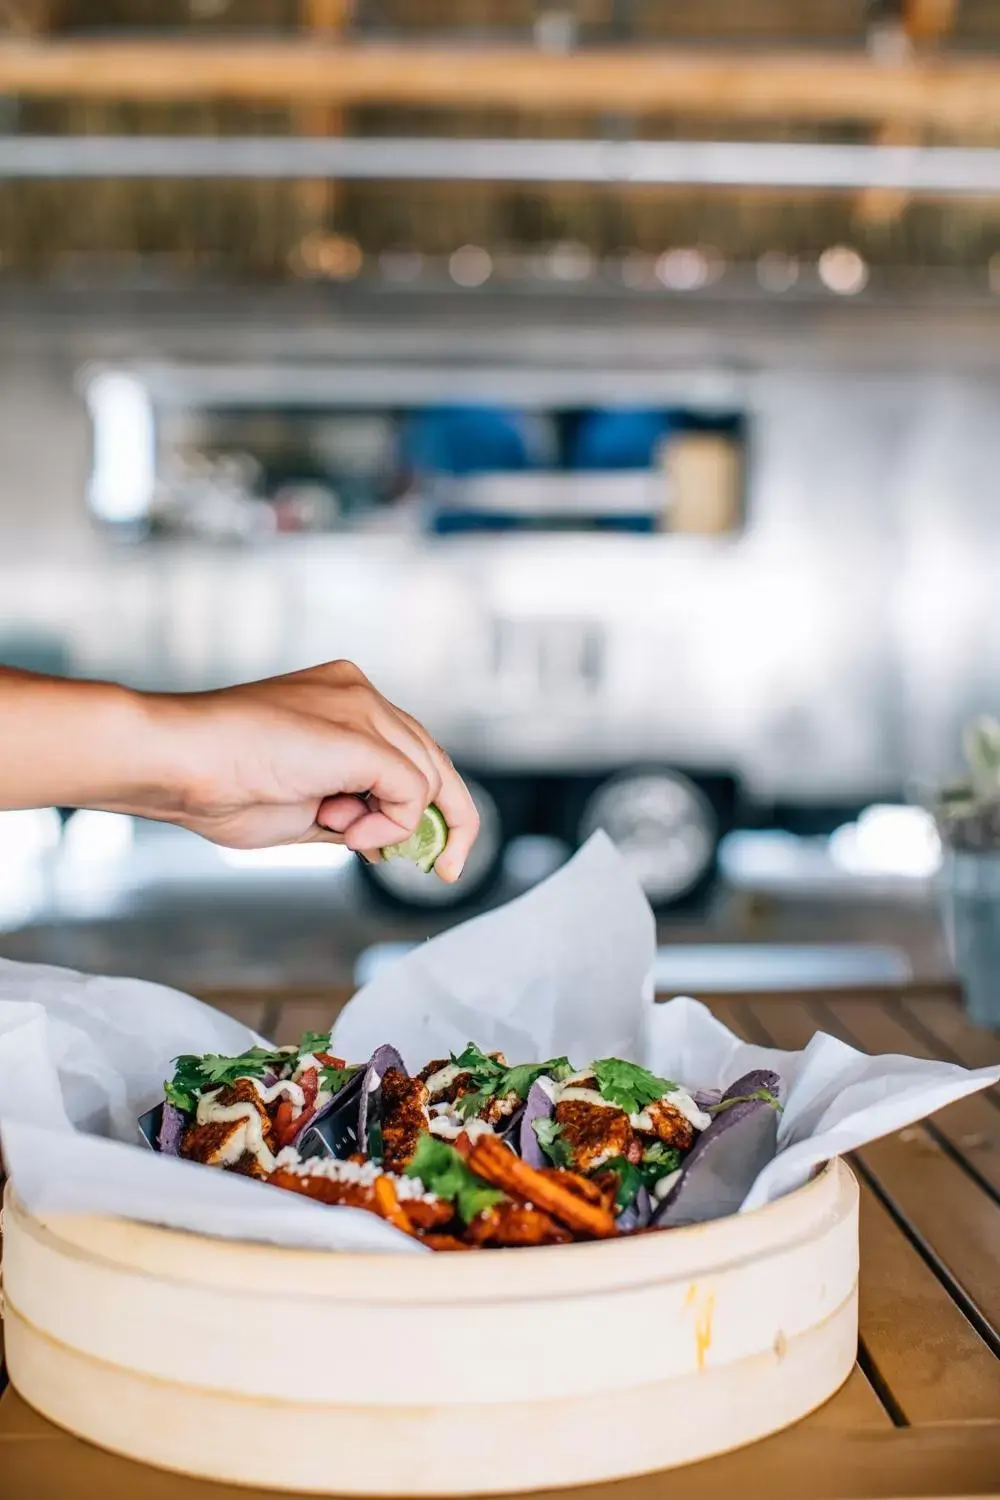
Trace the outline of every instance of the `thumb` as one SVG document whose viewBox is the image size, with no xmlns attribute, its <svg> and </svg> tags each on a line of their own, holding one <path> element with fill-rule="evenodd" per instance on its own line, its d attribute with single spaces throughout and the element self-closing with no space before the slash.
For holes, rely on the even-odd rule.
<svg viewBox="0 0 1000 1500">
<path fill-rule="evenodd" d="M 369 809 L 364 800 L 356 796 L 344 795 L 335 795 L 322 800 L 316 814 L 316 824 L 322 829 L 334 834 L 342 836 L 368 813 Z"/>
</svg>

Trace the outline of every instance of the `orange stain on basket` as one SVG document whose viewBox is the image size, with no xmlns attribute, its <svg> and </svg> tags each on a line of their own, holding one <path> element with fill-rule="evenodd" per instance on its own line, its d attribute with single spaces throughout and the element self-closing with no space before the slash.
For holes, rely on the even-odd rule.
<svg viewBox="0 0 1000 1500">
<path fill-rule="evenodd" d="M 698 1372 L 704 1370 L 707 1354 L 712 1342 L 715 1305 L 715 1293 L 711 1292 L 700 1298 L 698 1283 L 691 1283 L 686 1293 L 683 1305 L 684 1310 L 693 1309 L 695 1316 L 694 1331 Z"/>
<path fill-rule="evenodd" d="M 697 1356 L 698 1371 L 703 1371 L 707 1353 L 711 1345 L 715 1304 L 715 1293 L 710 1293 L 696 1313 L 695 1328 L 695 1336 Z"/>
</svg>

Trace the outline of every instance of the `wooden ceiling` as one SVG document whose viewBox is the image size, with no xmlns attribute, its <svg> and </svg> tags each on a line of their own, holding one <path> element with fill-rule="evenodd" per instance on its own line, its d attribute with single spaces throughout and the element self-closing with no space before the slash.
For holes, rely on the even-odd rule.
<svg viewBox="0 0 1000 1500">
<path fill-rule="evenodd" d="M 348 135 L 696 139 L 1000 146 L 1000 0 L 549 0 L 195 0 L 0 0 L 0 130 L 30 135 Z M 535 252 L 566 241 L 589 248 L 595 264 L 687 246 L 707 247 L 717 262 L 748 264 L 775 253 L 811 263 L 830 245 L 851 245 L 884 275 L 941 271 L 983 283 L 1000 252 L 1000 202 L 989 199 L 938 201 L 884 188 L 855 192 L 473 183 L 123 181 L 0 181 L 0 275 L 40 278 L 92 275 L 246 280 L 365 274 L 385 251 L 417 252 L 442 264 L 462 245 L 486 246 L 497 265 L 529 266 Z"/>
</svg>

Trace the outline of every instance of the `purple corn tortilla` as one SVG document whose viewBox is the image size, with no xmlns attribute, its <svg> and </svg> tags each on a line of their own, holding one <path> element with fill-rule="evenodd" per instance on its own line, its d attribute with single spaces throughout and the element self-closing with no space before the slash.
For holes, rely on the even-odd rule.
<svg viewBox="0 0 1000 1500">
<path fill-rule="evenodd" d="M 381 1079 L 388 1070 L 395 1069 L 409 1076 L 406 1066 L 401 1056 L 395 1048 L 387 1044 L 376 1048 L 364 1070 L 361 1083 L 358 1115 L 357 1136 L 360 1150 L 366 1153 L 369 1115 L 373 1096 L 377 1095 Z"/>
<path fill-rule="evenodd" d="M 770 1070 L 758 1069 L 748 1072 L 728 1087 L 721 1096 L 721 1102 L 742 1098 L 748 1095 L 762 1091 L 766 1091 L 778 1098 L 780 1097 L 781 1081 L 778 1075 Z"/>
<path fill-rule="evenodd" d="M 543 1151 L 533 1127 L 534 1120 L 551 1118 L 554 1108 L 554 1104 L 537 1080 L 532 1085 L 528 1093 L 520 1118 L 518 1141 L 521 1157 L 530 1167 L 539 1168 L 551 1165 L 550 1161 Z"/>
<path fill-rule="evenodd" d="M 157 1148 L 162 1155 L 179 1156 L 181 1140 L 187 1127 L 187 1117 L 182 1111 L 169 1102 L 164 1102 L 160 1128 L 157 1138 Z"/>
<path fill-rule="evenodd" d="M 645 1186 L 641 1186 L 633 1202 L 618 1215 L 616 1222 L 618 1230 L 626 1233 L 647 1226 L 652 1218 L 653 1202 Z"/>
<path fill-rule="evenodd" d="M 657 1228 L 675 1227 L 717 1219 L 736 1212 L 760 1171 L 774 1157 L 777 1147 L 778 1110 L 764 1099 L 745 1097 L 765 1088 L 777 1097 L 781 1080 L 771 1071 L 755 1070 L 734 1082 L 721 1098 L 722 1108 L 694 1145 L 683 1166 L 682 1175 L 664 1201 L 653 1214 L 652 1222 Z"/>
</svg>

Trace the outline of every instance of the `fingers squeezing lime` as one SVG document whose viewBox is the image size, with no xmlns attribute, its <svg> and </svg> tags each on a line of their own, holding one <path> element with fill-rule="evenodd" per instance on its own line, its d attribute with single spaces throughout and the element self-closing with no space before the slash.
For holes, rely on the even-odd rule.
<svg viewBox="0 0 1000 1500">
<path fill-rule="evenodd" d="M 431 873 L 437 860 L 446 847 L 448 836 L 448 828 L 444 817 L 436 805 L 431 804 L 423 814 L 416 830 L 409 838 L 398 844 L 383 847 L 380 852 L 383 860 L 402 859 L 412 860 L 424 873 Z"/>
</svg>

